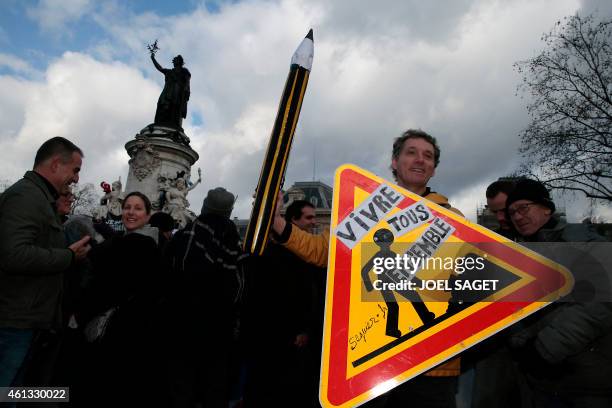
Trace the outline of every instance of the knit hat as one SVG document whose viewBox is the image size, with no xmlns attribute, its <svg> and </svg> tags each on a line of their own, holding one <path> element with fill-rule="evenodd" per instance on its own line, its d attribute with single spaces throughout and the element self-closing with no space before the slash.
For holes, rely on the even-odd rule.
<svg viewBox="0 0 612 408">
<path fill-rule="evenodd" d="M 214 214 L 229 218 L 231 214 L 235 200 L 235 196 L 222 187 L 217 187 L 217 188 L 209 190 L 202 207 L 201 214 Z"/>
<path fill-rule="evenodd" d="M 176 222 L 169 214 L 162 212 L 157 212 L 151 216 L 149 220 L 149 225 L 153 227 L 157 227 L 160 231 L 165 232 L 172 231 L 175 227 Z"/>
<path fill-rule="evenodd" d="M 517 182 L 513 191 L 508 196 L 506 202 L 506 208 L 509 208 L 512 203 L 521 200 L 528 200 L 538 204 L 540 204 L 548 208 L 553 212 L 555 211 L 555 206 L 546 187 L 541 182 L 531 179 L 522 179 Z"/>
</svg>

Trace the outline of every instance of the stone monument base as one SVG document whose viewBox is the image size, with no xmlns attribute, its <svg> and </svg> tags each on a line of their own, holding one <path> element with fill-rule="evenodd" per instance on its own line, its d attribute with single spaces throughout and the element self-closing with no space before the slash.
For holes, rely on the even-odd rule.
<svg viewBox="0 0 612 408">
<path fill-rule="evenodd" d="M 134 139 L 126 143 L 125 148 L 130 157 L 129 164 L 129 172 L 125 190 L 126 194 L 135 191 L 143 192 L 150 200 L 155 211 L 161 210 L 164 204 L 163 196 L 168 184 L 179 177 L 189 181 L 191 174 L 191 166 L 198 160 L 199 156 L 189 145 L 189 139 L 183 131 L 168 127 L 152 124 L 141 130 Z"/>
</svg>

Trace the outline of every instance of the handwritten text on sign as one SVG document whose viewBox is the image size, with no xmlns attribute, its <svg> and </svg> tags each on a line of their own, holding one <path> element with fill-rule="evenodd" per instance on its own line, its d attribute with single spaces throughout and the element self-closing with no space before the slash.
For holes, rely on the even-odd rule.
<svg viewBox="0 0 612 408">
<path fill-rule="evenodd" d="M 335 231 L 336 235 L 341 242 L 351 249 L 394 208 L 404 197 L 404 196 L 386 184 L 381 184 L 358 208 L 353 211 L 341 221 Z"/>
</svg>

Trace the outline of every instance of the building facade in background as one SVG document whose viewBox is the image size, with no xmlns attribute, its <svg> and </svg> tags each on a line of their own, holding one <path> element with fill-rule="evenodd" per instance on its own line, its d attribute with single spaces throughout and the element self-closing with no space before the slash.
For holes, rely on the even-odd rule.
<svg viewBox="0 0 612 408">
<path fill-rule="evenodd" d="M 333 189 L 328 185 L 319 181 L 308 181 L 304 182 L 296 182 L 287 190 L 283 194 L 284 200 L 282 214 L 284 215 L 286 207 L 296 200 L 305 200 L 310 202 L 315 208 L 317 226 L 313 232 L 316 233 L 322 232 L 325 228 L 329 228 L 331 221 L 331 213 L 333 197 Z M 233 220 L 239 231 L 241 238 L 244 238 L 249 220 L 247 219 L 238 219 L 236 216 Z"/>
</svg>

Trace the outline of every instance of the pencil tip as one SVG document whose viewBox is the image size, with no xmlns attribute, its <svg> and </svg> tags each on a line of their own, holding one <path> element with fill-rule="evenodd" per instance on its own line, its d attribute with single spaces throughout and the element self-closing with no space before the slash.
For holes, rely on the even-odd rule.
<svg viewBox="0 0 612 408">
<path fill-rule="evenodd" d="M 313 40 L 313 31 L 311 28 L 305 38 L 307 38 L 311 40 L 312 42 Z"/>
</svg>

